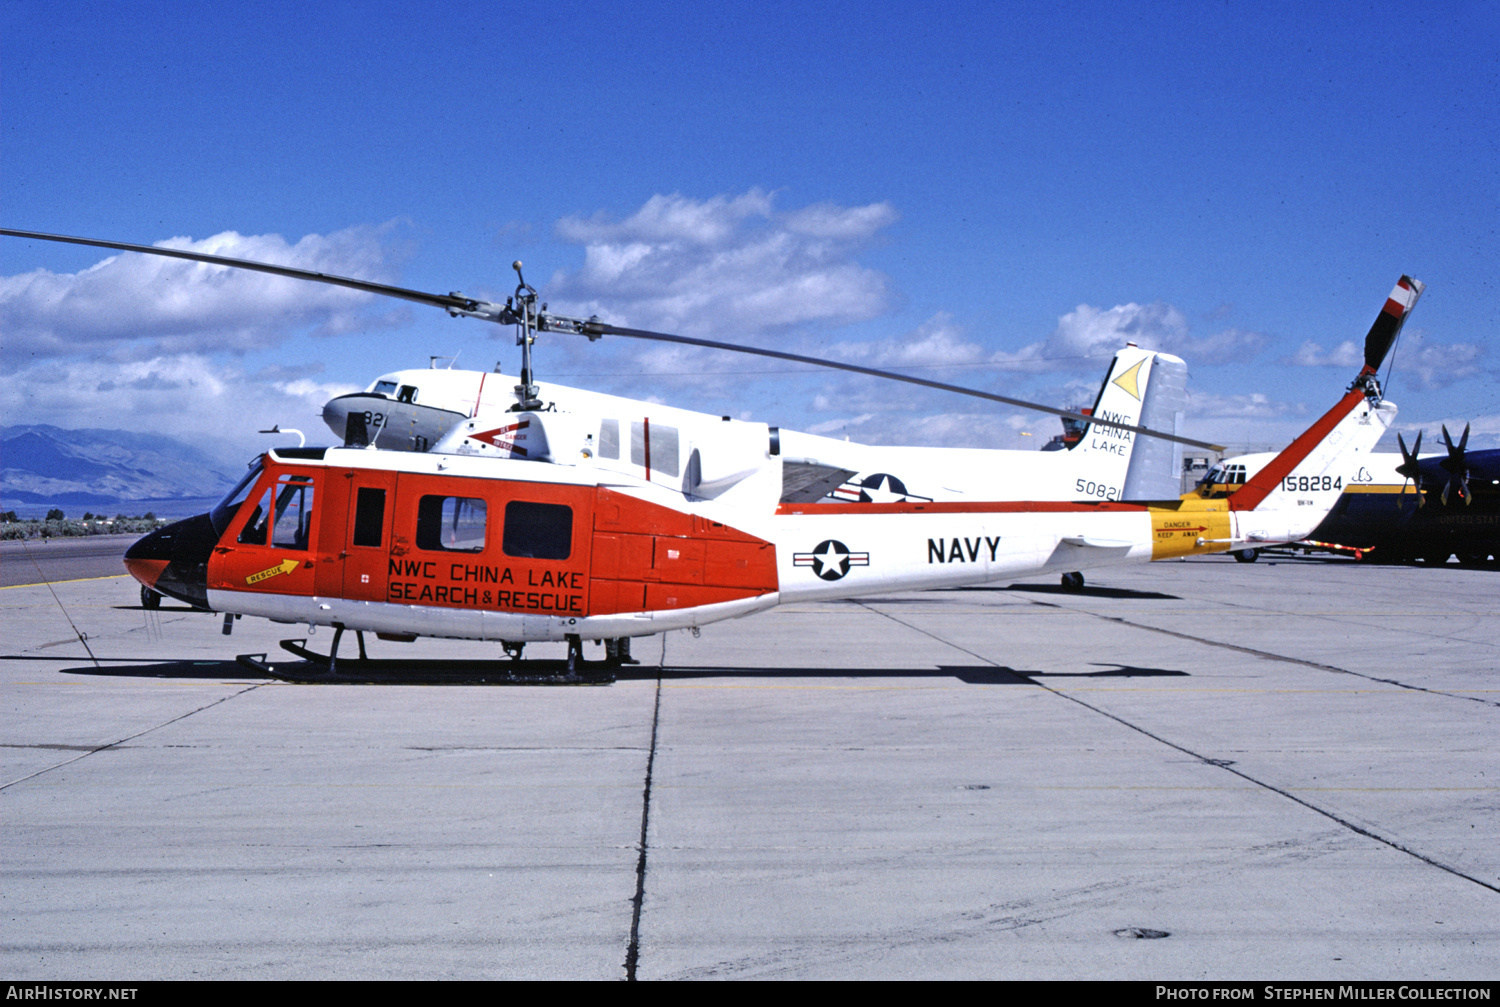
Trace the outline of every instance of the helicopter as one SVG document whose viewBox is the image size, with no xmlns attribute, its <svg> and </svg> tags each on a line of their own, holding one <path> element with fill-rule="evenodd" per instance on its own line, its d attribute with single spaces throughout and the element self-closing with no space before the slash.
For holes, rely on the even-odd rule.
<svg viewBox="0 0 1500 1007">
<path fill-rule="evenodd" d="M 1002 499 L 965 495 L 952 499 L 825 503 L 783 499 L 787 469 L 779 430 L 766 424 L 723 418 L 706 423 L 630 400 L 629 411 L 548 408 L 532 370 L 531 348 L 538 332 L 625 337 L 731 350 L 877 376 L 1084 420 L 1092 427 L 1213 448 L 1205 443 L 1100 415 L 1088 416 L 991 393 L 837 361 L 548 314 L 516 264 L 519 285 L 505 305 L 175 249 L 0 229 L 5 234 L 185 258 L 344 286 L 440 307 L 453 315 L 515 326 L 523 360 L 512 404 L 501 413 L 476 408 L 424 451 L 388 451 L 359 446 L 271 448 L 213 510 L 152 532 L 126 551 L 125 567 L 143 586 L 225 615 L 226 634 L 240 615 L 335 629 L 326 657 L 291 648 L 335 675 L 339 638 L 348 631 L 394 640 L 423 636 L 496 641 L 515 657 L 528 641 L 566 641 L 570 676 L 584 666 L 583 640 L 604 642 L 607 663 L 628 660 L 629 639 L 755 614 L 788 602 L 853 598 L 879 592 L 972 586 L 1034 575 L 1223 552 L 1302 539 L 1322 520 L 1342 492 L 1340 473 L 1375 445 L 1397 412 L 1381 393 L 1376 374 L 1424 285 L 1403 275 L 1366 337 L 1364 365 L 1333 407 L 1235 493 L 1221 499 Z"/>
<path fill-rule="evenodd" d="M 1423 454 L 1421 430 L 1410 447 L 1398 433 L 1398 452 L 1371 453 L 1345 480 L 1343 495 L 1327 517 L 1297 549 L 1349 555 L 1362 562 L 1414 564 L 1419 558 L 1427 566 L 1443 566 L 1455 553 L 1463 566 L 1478 567 L 1500 561 L 1500 449 L 1469 450 L 1469 424 L 1455 441 L 1445 425 L 1441 428 L 1444 451 Z M 1204 496 L 1226 496 L 1273 458 L 1268 452 L 1226 458 L 1210 470 L 1195 491 Z M 1247 549 L 1234 554 L 1241 562 L 1255 562 L 1259 550 Z"/>
</svg>

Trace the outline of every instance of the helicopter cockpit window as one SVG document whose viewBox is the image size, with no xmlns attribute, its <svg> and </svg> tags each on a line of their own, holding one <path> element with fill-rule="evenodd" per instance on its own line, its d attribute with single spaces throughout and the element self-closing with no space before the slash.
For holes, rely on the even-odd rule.
<svg viewBox="0 0 1500 1007">
<path fill-rule="evenodd" d="M 570 557 L 573 520 L 573 510 L 569 506 L 525 501 L 511 501 L 506 504 L 503 538 L 503 552 L 512 557 L 562 560 Z"/>
<path fill-rule="evenodd" d="M 416 545 L 421 549 L 439 551 L 479 552 L 484 549 L 486 540 L 487 506 L 483 499 L 427 495 L 419 500 L 416 533 Z"/>
<path fill-rule="evenodd" d="M 397 390 L 397 383 L 393 381 L 381 380 L 376 382 L 373 390 L 373 394 L 389 398 L 393 396 Z"/>
<path fill-rule="evenodd" d="M 281 475 L 275 485 L 266 490 L 238 537 L 240 544 L 267 545 L 268 531 L 271 547 L 306 551 L 309 547 L 310 532 L 314 503 L 313 477 L 300 475 Z"/>
<path fill-rule="evenodd" d="M 397 401 L 403 403 L 415 404 L 417 402 L 418 390 L 415 386 L 406 385 L 402 385 L 399 390 L 397 397 Z"/>
<path fill-rule="evenodd" d="M 263 464 L 259 458 L 249 467 L 246 474 L 215 506 L 210 512 L 210 520 L 216 536 L 222 535 L 248 495 L 251 488 L 259 477 L 263 468 Z"/>
<path fill-rule="evenodd" d="M 607 459 L 618 459 L 620 455 L 619 430 L 619 421 L 614 419 L 606 419 L 601 422 L 601 426 L 598 447 L 599 457 Z"/>
</svg>

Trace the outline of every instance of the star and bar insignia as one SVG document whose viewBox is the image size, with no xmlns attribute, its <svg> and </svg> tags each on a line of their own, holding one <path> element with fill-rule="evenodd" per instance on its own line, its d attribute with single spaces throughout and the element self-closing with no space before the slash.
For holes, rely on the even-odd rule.
<svg viewBox="0 0 1500 1007">
<path fill-rule="evenodd" d="M 869 552 L 853 552 L 842 542 L 835 540 L 825 540 L 817 545 L 811 552 L 793 554 L 794 566 L 811 568 L 819 578 L 829 581 L 835 581 L 844 577 L 853 566 L 869 566 Z"/>
</svg>

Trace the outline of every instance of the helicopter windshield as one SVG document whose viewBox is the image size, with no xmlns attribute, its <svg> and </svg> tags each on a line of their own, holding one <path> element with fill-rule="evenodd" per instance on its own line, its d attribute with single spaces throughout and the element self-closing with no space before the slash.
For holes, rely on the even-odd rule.
<svg viewBox="0 0 1500 1007">
<path fill-rule="evenodd" d="M 216 535 L 222 535 L 242 503 L 248 495 L 249 490 L 261 473 L 263 466 L 263 459 L 258 457 L 251 464 L 247 473 L 215 506 L 210 512 L 210 519 Z"/>
</svg>

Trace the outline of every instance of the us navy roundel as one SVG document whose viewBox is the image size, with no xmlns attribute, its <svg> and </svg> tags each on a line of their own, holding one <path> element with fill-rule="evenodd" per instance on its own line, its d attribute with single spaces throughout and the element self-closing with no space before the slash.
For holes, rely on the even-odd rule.
<svg viewBox="0 0 1500 1007">
<path fill-rule="evenodd" d="M 869 566 L 869 552 L 853 552 L 842 542 L 835 540 L 825 540 L 817 545 L 811 552 L 793 554 L 794 566 L 811 568 L 819 578 L 829 581 L 835 581 L 844 577 L 853 566 Z"/>
</svg>

